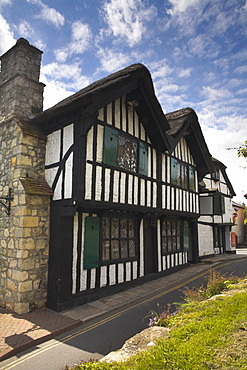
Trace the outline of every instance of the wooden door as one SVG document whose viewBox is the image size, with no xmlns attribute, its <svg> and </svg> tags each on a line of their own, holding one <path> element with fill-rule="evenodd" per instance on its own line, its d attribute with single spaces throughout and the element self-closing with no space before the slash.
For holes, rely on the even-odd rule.
<svg viewBox="0 0 247 370">
<path fill-rule="evenodd" d="M 144 273 L 145 275 L 158 272 L 157 271 L 157 231 L 156 227 L 152 226 L 146 226 L 144 232 Z"/>
</svg>

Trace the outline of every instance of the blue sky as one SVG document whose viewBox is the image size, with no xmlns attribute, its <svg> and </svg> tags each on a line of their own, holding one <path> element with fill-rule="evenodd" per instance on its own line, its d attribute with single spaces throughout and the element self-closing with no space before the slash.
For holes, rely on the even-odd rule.
<svg viewBox="0 0 247 370">
<path fill-rule="evenodd" d="M 247 194 L 247 167 L 246 160 L 237 158 L 236 150 L 225 150 L 230 147 L 237 147 L 247 140 L 247 15 L 247 0 L 19 0 L 0 0 L 0 55 L 12 47 L 19 37 L 24 37 L 33 45 L 44 51 L 40 81 L 46 84 L 44 102 L 45 109 L 84 87 L 90 83 L 133 63 L 144 63 L 151 72 L 157 96 L 165 113 L 189 106 L 196 111 L 208 146 L 211 154 L 226 165 L 228 175 L 237 194 L 235 201 L 244 201 L 243 194 Z"/>
</svg>

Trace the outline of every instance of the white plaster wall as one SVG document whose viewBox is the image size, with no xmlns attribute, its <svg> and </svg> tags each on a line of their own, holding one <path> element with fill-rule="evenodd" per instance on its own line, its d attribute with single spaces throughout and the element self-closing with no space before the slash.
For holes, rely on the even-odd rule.
<svg viewBox="0 0 247 370">
<path fill-rule="evenodd" d="M 213 241 L 213 228 L 210 226 L 198 224 L 198 229 L 199 249 L 199 256 L 202 256 L 214 254 Z"/>
</svg>

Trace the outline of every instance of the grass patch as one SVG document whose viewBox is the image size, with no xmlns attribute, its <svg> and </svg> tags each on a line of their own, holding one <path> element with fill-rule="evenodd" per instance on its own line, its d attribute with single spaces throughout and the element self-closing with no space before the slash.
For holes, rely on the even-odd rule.
<svg viewBox="0 0 247 370">
<path fill-rule="evenodd" d="M 231 295 L 226 294 L 215 298 L 202 301 L 196 301 L 188 306 L 183 308 L 177 315 L 171 316 L 170 321 L 165 324 L 171 327 L 170 337 L 159 340 L 157 344 L 149 350 L 142 352 L 138 355 L 123 363 L 102 363 L 91 362 L 79 365 L 73 368 L 73 370 L 106 370 L 110 369 L 119 370 L 146 370 L 155 369 L 184 370 L 223 369 L 228 370 L 243 369 L 247 370 L 247 281 L 234 285 L 234 287 L 241 286 L 241 290 Z"/>
</svg>

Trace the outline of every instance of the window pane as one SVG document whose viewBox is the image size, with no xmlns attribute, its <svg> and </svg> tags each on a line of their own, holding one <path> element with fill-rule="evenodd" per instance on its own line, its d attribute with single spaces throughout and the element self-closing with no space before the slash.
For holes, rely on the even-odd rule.
<svg viewBox="0 0 247 370">
<path fill-rule="evenodd" d="M 162 238 L 162 251 L 163 253 L 167 253 L 167 238 Z"/>
<path fill-rule="evenodd" d="M 171 237 L 169 237 L 167 238 L 168 246 L 168 252 L 171 252 L 172 250 L 172 242 Z"/>
<path fill-rule="evenodd" d="M 107 217 L 103 217 L 102 222 L 102 237 L 105 238 L 109 238 L 110 236 L 110 219 Z"/>
<path fill-rule="evenodd" d="M 167 234 L 167 230 L 166 229 L 167 223 L 164 221 L 162 225 L 162 236 L 166 236 Z"/>
<path fill-rule="evenodd" d="M 172 250 L 175 251 L 176 251 L 177 247 L 177 242 L 176 244 L 177 240 L 177 237 L 172 237 Z"/>
<path fill-rule="evenodd" d="M 119 236 L 119 219 L 117 218 L 112 218 L 111 221 L 111 238 L 118 238 Z"/>
<path fill-rule="evenodd" d="M 186 166 L 182 164 L 180 165 L 181 177 L 181 187 L 183 188 L 187 188 L 188 186 L 188 177 L 187 166 Z"/>
<path fill-rule="evenodd" d="M 130 171 L 135 172 L 137 171 L 137 143 L 131 140 L 120 135 L 119 134 L 118 145 L 118 163 L 119 167 L 123 168 Z"/>
<path fill-rule="evenodd" d="M 108 241 L 104 241 L 102 245 L 102 260 L 109 260 L 110 258 L 110 242 Z"/>
<path fill-rule="evenodd" d="M 171 222 L 168 221 L 167 224 L 167 235 L 171 235 Z"/>
<path fill-rule="evenodd" d="M 135 248 L 135 241 L 133 240 L 129 240 L 129 257 L 135 257 L 136 253 Z"/>
<path fill-rule="evenodd" d="M 112 259 L 116 259 L 119 258 L 119 241 L 117 240 L 112 240 L 111 243 L 111 257 Z"/>
<path fill-rule="evenodd" d="M 127 219 L 120 219 L 120 237 L 123 238 L 127 238 L 127 229 L 128 225 L 127 227 L 128 224 Z"/>
<path fill-rule="evenodd" d="M 127 258 L 128 256 L 128 244 L 127 240 L 122 240 L 120 241 L 121 249 L 121 258 Z"/>
<path fill-rule="evenodd" d="M 134 219 L 130 219 L 128 220 L 129 226 L 129 237 L 135 237 L 135 226 Z"/>
</svg>

